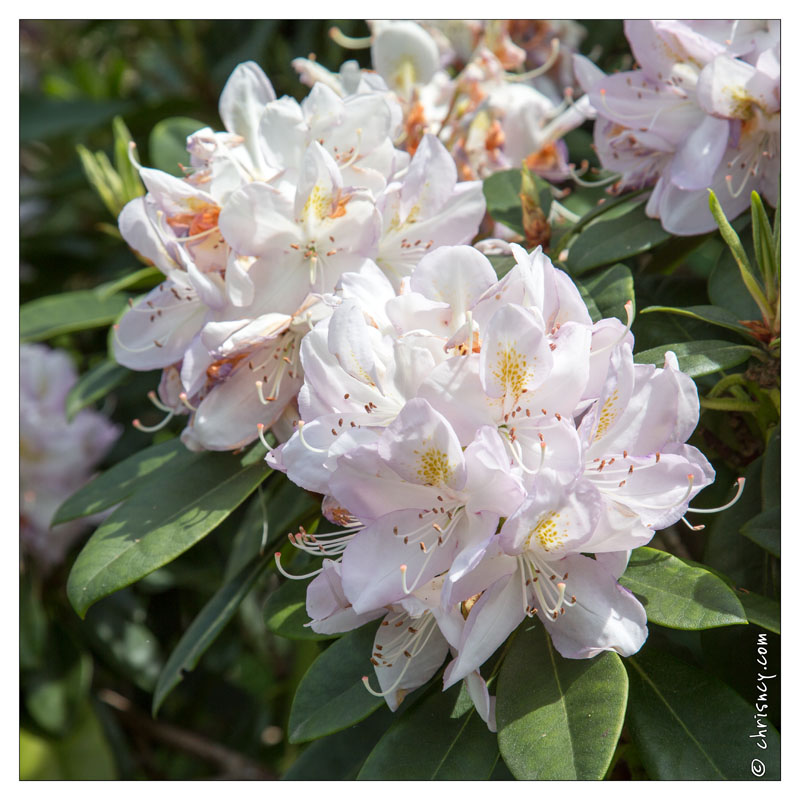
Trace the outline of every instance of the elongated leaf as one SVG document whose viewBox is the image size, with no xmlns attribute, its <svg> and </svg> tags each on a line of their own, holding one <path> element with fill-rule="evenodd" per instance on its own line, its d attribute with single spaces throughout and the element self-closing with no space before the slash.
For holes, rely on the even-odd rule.
<svg viewBox="0 0 800 800">
<path fill-rule="evenodd" d="M 730 311 L 740 320 L 761 320 L 762 313 L 743 283 L 741 279 L 738 267 L 732 254 L 726 246 L 719 256 L 713 269 L 708 279 L 707 290 L 709 299 L 715 306 L 725 308 Z M 748 234 L 746 241 L 750 238 Z"/>
<path fill-rule="evenodd" d="M 384 704 L 384 700 L 369 693 L 362 683 L 362 677 L 370 671 L 370 661 L 377 624 L 370 624 L 345 635 L 320 654 L 300 681 L 291 707 L 288 728 L 290 742 L 309 741 L 342 730 L 363 719 Z"/>
<path fill-rule="evenodd" d="M 778 427 L 772 434 L 763 457 L 763 465 L 761 475 L 761 497 L 763 510 L 778 507 L 781 502 L 781 431 Z"/>
<path fill-rule="evenodd" d="M 315 633 L 310 627 L 304 627 L 310 621 L 306 609 L 306 592 L 307 582 L 301 581 L 288 580 L 275 591 L 271 593 L 267 600 L 264 611 L 265 622 L 270 631 L 293 640 L 325 640 L 338 636 Z"/>
<path fill-rule="evenodd" d="M 146 491 L 138 492 L 112 514 L 93 535 L 78 556 L 68 579 L 67 593 L 74 608 L 81 617 L 96 600 L 134 582 L 174 559 L 209 533 L 251 494 L 268 473 L 266 465 L 261 463 L 242 469 L 239 460 L 229 454 L 204 453 L 179 473 L 159 474 L 159 480 L 148 484 Z"/>
<path fill-rule="evenodd" d="M 172 117 L 163 120 L 156 124 L 150 134 L 149 145 L 150 158 L 154 167 L 170 174 L 183 177 L 183 172 L 178 164 L 189 165 L 189 155 L 186 149 L 186 140 L 188 136 L 205 127 L 205 123 L 186 117 Z"/>
<path fill-rule="evenodd" d="M 748 521 L 740 530 L 743 535 L 779 559 L 781 554 L 780 529 L 780 521 L 781 517 L 780 508 L 770 508 Z"/>
<path fill-rule="evenodd" d="M 624 303 L 634 300 L 634 288 L 633 279 L 630 269 L 622 264 L 615 264 L 607 269 L 584 279 L 580 283 L 576 282 L 584 298 L 590 297 L 599 314 L 598 318 L 615 317 L 627 323 L 627 316 Z"/>
<path fill-rule="evenodd" d="M 525 236 L 522 219 L 522 206 L 520 197 L 522 174 L 518 168 L 494 173 L 483 181 L 483 190 L 487 205 L 487 211 L 494 220 L 502 223 L 521 236 Z"/>
<path fill-rule="evenodd" d="M 441 684 L 437 681 L 428 696 L 398 719 L 383 736 L 369 755 L 358 776 L 358 780 L 485 780 L 490 777 L 499 759 L 496 739 L 474 709 L 463 684 L 457 685 L 445 692 L 441 692 Z"/>
<path fill-rule="evenodd" d="M 751 330 L 740 323 L 734 314 L 722 307 L 711 305 L 701 305 L 682 308 L 678 308 L 663 306 L 651 306 L 642 310 L 641 314 L 660 312 L 685 316 L 719 326 L 743 335 L 747 339 L 752 340 L 753 336 Z"/>
<path fill-rule="evenodd" d="M 37 299 L 23 305 L 20 310 L 20 341 L 41 341 L 66 333 L 106 326 L 114 322 L 127 305 L 127 295 L 116 295 L 103 299 L 93 291 L 81 290 Z"/>
<path fill-rule="evenodd" d="M 777 261 L 772 229 L 762 202 L 757 192 L 753 191 L 751 195 L 751 216 L 756 257 L 765 286 L 768 298 L 773 299 L 770 295 L 774 293 L 774 284 L 777 271 Z"/>
<path fill-rule="evenodd" d="M 503 760 L 517 779 L 532 780 L 598 780 L 603 778 L 611 762 L 623 724 L 628 691 L 626 675 L 618 654 L 608 652 L 590 659 L 565 659 L 556 652 L 541 623 L 536 623 L 533 629 L 518 633 L 500 670 L 497 694 L 498 741 Z"/>
<path fill-rule="evenodd" d="M 124 290 L 144 290 L 153 288 L 165 278 L 162 272 L 154 267 L 145 267 L 134 272 L 128 274 L 118 279 L 96 287 L 94 291 L 103 299 L 110 297 Z"/>
<path fill-rule="evenodd" d="M 764 779 L 777 780 L 780 776 L 779 735 L 772 725 L 763 720 L 767 750 L 760 749 L 752 735 L 759 731 L 754 718 L 754 707 L 721 681 L 665 653 L 647 647 L 639 653 L 624 660 L 629 672 L 631 700 L 628 710 L 628 721 L 631 734 L 650 778 L 661 780 L 753 780 L 751 765 L 756 758 L 765 766 Z M 755 642 L 752 660 L 755 668 Z"/>
<path fill-rule="evenodd" d="M 153 698 L 152 713 L 154 717 L 169 693 L 183 678 L 185 673 L 194 669 L 201 657 L 234 615 L 239 606 L 272 559 L 263 557 L 254 559 L 235 576 L 218 590 L 192 622 L 170 655 L 158 679 Z"/>
<path fill-rule="evenodd" d="M 683 630 L 698 630 L 748 622 L 746 615 L 736 595 L 719 577 L 695 565 L 690 565 L 669 554 L 646 546 L 633 551 L 626 571 L 619 582 L 634 593 L 645 607 L 649 622 Z"/>
<path fill-rule="evenodd" d="M 635 354 L 634 361 L 640 364 L 654 364 L 660 367 L 664 365 L 664 354 L 668 351 L 673 351 L 678 359 L 681 370 L 692 377 L 697 377 L 733 367 L 745 362 L 755 353 L 761 352 L 755 348 L 719 340 L 704 340 L 700 341 L 682 342 L 664 345 Z"/>
<path fill-rule="evenodd" d="M 397 718 L 385 705 L 362 721 L 340 732 L 311 743 L 292 765 L 285 775 L 283 780 L 354 780 L 375 743 Z"/>
<path fill-rule="evenodd" d="M 779 635 L 781 631 L 780 616 L 780 603 L 753 592 L 739 590 L 737 594 L 750 622 Z"/>
<path fill-rule="evenodd" d="M 568 265 L 572 274 L 580 274 L 595 267 L 616 262 L 647 251 L 670 239 L 670 234 L 663 230 L 660 221 L 647 217 L 643 206 L 638 206 L 625 214 L 610 220 L 601 219 L 585 229 L 569 247 Z"/>
<path fill-rule="evenodd" d="M 85 516 L 89 516 L 111 507 L 131 496 L 135 492 L 160 475 L 170 473 L 179 473 L 188 468 L 200 458 L 200 454 L 189 452 L 178 438 L 146 448 L 113 467 L 93 480 L 65 501 L 55 514 L 53 524 L 57 524 Z"/>
<path fill-rule="evenodd" d="M 129 377 L 130 373 L 128 369 L 119 365 L 112 361 L 103 361 L 83 375 L 68 393 L 66 400 L 66 417 L 70 422 L 79 411 L 94 403 L 122 384 Z"/>
</svg>

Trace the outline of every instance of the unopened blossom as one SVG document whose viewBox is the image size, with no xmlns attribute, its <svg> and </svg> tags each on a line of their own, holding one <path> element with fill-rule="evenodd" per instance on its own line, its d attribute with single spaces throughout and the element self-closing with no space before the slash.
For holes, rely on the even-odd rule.
<svg viewBox="0 0 800 800">
<path fill-rule="evenodd" d="M 67 353 L 38 344 L 22 344 L 20 348 L 20 533 L 23 548 L 45 566 L 52 566 L 61 560 L 72 542 L 86 529 L 86 521 L 67 523 L 51 529 L 52 517 L 61 504 L 91 478 L 93 472 L 120 434 L 119 427 L 111 423 L 106 416 L 91 409 L 83 409 L 68 422 L 65 406 L 68 393 L 78 379 L 77 371 Z"/>
</svg>

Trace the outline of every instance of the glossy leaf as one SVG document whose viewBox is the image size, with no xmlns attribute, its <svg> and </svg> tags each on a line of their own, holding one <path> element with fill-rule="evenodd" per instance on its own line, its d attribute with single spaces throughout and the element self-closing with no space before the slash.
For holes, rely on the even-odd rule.
<svg viewBox="0 0 800 800">
<path fill-rule="evenodd" d="M 200 454 L 189 452 L 178 438 L 148 447 L 114 466 L 96 478 L 66 500 L 57 511 L 52 524 L 57 524 L 85 516 L 90 516 L 113 506 L 127 498 L 160 475 L 179 474 L 196 462 L 200 458 Z"/>
<path fill-rule="evenodd" d="M 80 377 L 78 381 L 70 390 L 66 399 L 66 416 L 68 421 L 72 420 L 78 412 L 103 398 L 114 389 L 123 384 L 130 374 L 128 369 L 119 365 L 112 361 L 108 360 L 100 363 Z"/>
<path fill-rule="evenodd" d="M 520 236 L 525 236 L 522 219 L 522 208 L 520 196 L 522 177 L 521 171 L 517 169 L 495 172 L 483 181 L 483 190 L 487 206 L 487 211 L 492 219 L 505 225 Z"/>
<path fill-rule="evenodd" d="M 191 623 L 170 655 L 158 679 L 153 698 L 152 713 L 154 717 L 167 696 L 182 679 L 186 673 L 194 669 L 203 654 L 214 641 L 233 616 L 241 603 L 270 562 L 269 558 L 264 557 L 255 559 L 218 590 Z"/>
<path fill-rule="evenodd" d="M 186 140 L 188 136 L 205 127 L 205 123 L 186 117 L 171 117 L 161 121 L 155 125 L 150 135 L 149 144 L 150 159 L 154 167 L 170 174 L 182 177 L 184 174 L 179 165 L 188 166 L 190 157 L 186 149 Z"/>
<path fill-rule="evenodd" d="M 737 594 L 744 609 L 749 622 L 777 634 L 781 633 L 780 610 L 780 603 L 756 593 L 740 589 Z"/>
<path fill-rule="evenodd" d="M 344 729 L 365 718 L 384 704 L 384 700 L 369 693 L 362 683 L 362 676 L 371 671 L 370 661 L 377 624 L 370 624 L 362 627 L 343 636 L 320 654 L 300 681 L 295 694 L 290 713 L 288 726 L 289 742 L 299 742 L 313 740 Z"/>
<path fill-rule="evenodd" d="M 127 305 L 127 295 L 116 295 L 103 299 L 95 291 L 83 290 L 45 297 L 30 301 L 20 308 L 20 341 L 42 341 L 61 334 L 107 326 L 114 322 Z"/>
<path fill-rule="evenodd" d="M 669 553 L 642 546 L 632 552 L 628 567 L 619 582 L 635 594 L 646 609 L 648 621 L 668 627 L 686 630 L 698 630 L 748 622 L 745 613 L 736 595 L 719 577 L 696 565 L 690 565 Z"/>
<path fill-rule="evenodd" d="M 397 718 L 385 705 L 362 721 L 342 731 L 311 743 L 300 755 L 285 774 L 283 780 L 354 780 L 376 742 Z"/>
<path fill-rule="evenodd" d="M 630 269 L 622 264 L 616 264 L 607 269 L 584 279 L 577 284 L 585 300 L 589 297 L 601 318 L 616 317 L 622 321 L 627 323 L 627 316 L 624 303 L 635 300 L 633 279 Z M 592 309 L 587 302 L 591 314 Z"/>
<path fill-rule="evenodd" d="M 532 628 L 518 633 L 500 669 L 497 693 L 497 713 L 498 741 L 503 760 L 518 780 L 598 780 L 603 778 L 610 764 L 622 729 L 628 692 L 626 672 L 617 653 L 607 652 L 590 659 L 564 659 L 554 648 L 541 623 L 535 622 Z"/>
<path fill-rule="evenodd" d="M 752 340 L 753 336 L 751 330 L 739 322 L 735 314 L 724 308 L 712 305 L 701 305 L 682 308 L 678 308 L 663 306 L 651 306 L 642 310 L 641 314 L 660 312 L 685 316 L 731 330 L 742 335 L 746 338 Z"/>
<path fill-rule="evenodd" d="M 570 246 L 567 262 L 571 273 L 578 275 L 595 267 L 616 262 L 647 251 L 668 240 L 671 236 L 662 227 L 660 221 L 647 217 L 643 206 L 638 206 L 630 211 L 613 219 L 601 219 L 585 229 Z"/>
<path fill-rule="evenodd" d="M 781 539 L 780 522 L 781 516 L 780 507 L 767 509 L 744 524 L 740 530 L 741 534 L 745 536 L 756 544 L 776 557 L 781 558 Z"/>
<path fill-rule="evenodd" d="M 304 627 L 310 621 L 306 609 L 306 591 L 307 583 L 303 581 L 286 580 L 276 591 L 271 593 L 267 600 L 264 611 L 265 622 L 270 631 L 293 640 L 323 640 L 334 638 L 339 634 L 328 635 L 315 633 L 310 627 Z"/>
<path fill-rule="evenodd" d="M 358 780 L 485 780 L 490 777 L 499 759 L 496 736 L 491 733 L 472 705 L 463 683 L 442 692 L 440 681 L 436 680 L 429 694 L 397 720 L 381 738 L 368 757 L 358 776 Z"/>
<path fill-rule="evenodd" d="M 733 344 L 722 340 L 704 340 L 700 341 L 680 342 L 661 346 L 634 354 L 634 362 L 641 364 L 654 364 L 659 367 L 664 366 L 664 354 L 668 351 L 674 352 L 677 357 L 681 370 L 692 377 L 698 377 L 736 366 L 748 360 L 758 350 L 749 346 Z"/>
<path fill-rule="evenodd" d="M 640 653 L 624 660 L 630 677 L 629 729 L 649 776 L 659 780 L 752 780 L 751 761 L 758 758 L 766 767 L 764 778 L 776 781 L 780 775 L 778 732 L 766 722 L 767 750 L 759 749 L 751 735 L 758 731 L 754 717 L 754 706 L 716 678 L 668 654 L 646 647 Z"/>
<path fill-rule="evenodd" d="M 268 468 L 262 463 L 242 469 L 239 459 L 225 453 L 203 453 L 178 473 L 169 471 L 147 485 L 146 491 L 136 493 L 110 516 L 87 542 L 74 564 L 67 583 L 67 595 L 80 617 L 97 600 L 136 581 L 174 559 L 209 533 L 251 494 L 268 473 Z"/>
</svg>

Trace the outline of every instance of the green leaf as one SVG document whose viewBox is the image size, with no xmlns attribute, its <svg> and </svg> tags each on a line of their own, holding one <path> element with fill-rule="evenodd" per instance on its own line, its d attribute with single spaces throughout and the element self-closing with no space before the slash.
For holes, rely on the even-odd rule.
<svg viewBox="0 0 800 800">
<path fill-rule="evenodd" d="M 52 739 L 37 735 L 25 729 L 20 729 L 19 749 L 20 771 L 20 781 L 36 780 L 89 780 L 108 781 L 118 778 L 112 751 L 106 739 L 101 725 L 89 704 L 85 703 L 80 712 L 77 723 L 64 738 Z"/>
<path fill-rule="evenodd" d="M 632 551 L 628 567 L 619 582 L 634 593 L 646 609 L 648 621 L 668 627 L 684 630 L 698 630 L 748 622 L 745 613 L 736 595 L 719 577 L 697 566 L 687 564 L 680 559 L 667 553 L 647 547 L 642 547 Z"/>
<path fill-rule="evenodd" d="M 105 123 L 117 114 L 122 114 L 135 107 L 135 103 L 129 101 L 97 102 L 93 100 L 81 99 L 72 101 L 56 100 L 40 94 L 20 94 L 20 141 L 25 142 L 36 139 L 49 140 L 61 136 L 89 130 Z"/>
<path fill-rule="evenodd" d="M 618 655 L 610 652 L 588 659 L 565 659 L 556 652 L 549 637 L 539 622 L 535 627 L 518 633 L 500 670 L 496 706 L 499 748 L 504 761 L 516 778 L 523 780 L 599 780 L 603 778 L 611 762 L 623 724 L 628 691 L 626 674 Z"/>
<path fill-rule="evenodd" d="M 183 177 L 183 173 L 178 164 L 188 165 L 190 157 L 186 149 L 186 140 L 188 136 L 205 127 L 205 123 L 186 117 L 171 117 L 158 122 L 151 132 L 149 140 L 149 148 L 150 160 L 154 167 L 172 175 Z"/>
<path fill-rule="evenodd" d="M 780 616 L 780 604 L 776 601 L 755 593 L 740 589 L 737 595 L 745 611 L 749 622 L 777 634 L 781 633 Z"/>
<path fill-rule="evenodd" d="M 384 704 L 384 700 L 369 693 L 363 684 L 362 678 L 369 668 L 377 624 L 370 624 L 344 635 L 320 654 L 300 681 L 293 700 L 288 723 L 289 741 L 294 743 L 313 740 L 344 729 L 368 716 Z"/>
<path fill-rule="evenodd" d="M 127 296 L 116 295 L 104 299 L 92 290 L 81 290 L 32 300 L 20 308 L 20 341 L 42 341 L 62 334 L 110 325 L 115 321 L 127 305 Z"/>
<path fill-rule="evenodd" d="M 746 361 L 754 354 L 760 352 L 757 348 L 734 344 L 720 340 L 701 340 L 663 345 L 634 354 L 634 362 L 640 364 L 654 364 L 663 368 L 665 352 L 672 351 L 677 356 L 680 369 L 692 377 L 698 377 L 736 366 Z"/>
<path fill-rule="evenodd" d="M 779 559 L 781 555 L 780 526 L 780 507 L 767 509 L 754 517 L 742 526 L 740 533 Z"/>
<path fill-rule="evenodd" d="M 445 692 L 441 692 L 441 683 L 436 681 L 429 695 L 399 718 L 381 738 L 368 757 L 358 776 L 358 780 L 487 780 L 499 759 L 496 739 L 474 709 L 463 683 L 458 684 Z"/>
<path fill-rule="evenodd" d="M 483 181 L 483 190 L 489 215 L 497 222 L 502 223 L 521 236 L 525 236 L 522 218 L 522 206 L 520 197 L 522 174 L 518 168 L 494 173 Z"/>
<path fill-rule="evenodd" d="M 21 670 L 34 669 L 42 665 L 47 642 L 47 615 L 41 599 L 41 589 L 33 579 L 29 572 L 21 572 L 19 580 L 19 661 Z"/>
<path fill-rule="evenodd" d="M 751 216 L 756 258 L 766 290 L 768 300 L 772 303 L 775 299 L 777 267 L 777 258 L 773 233 L 763 204 L 757 192 L 753 191 L 751 195 Z"/>
<path fill-rule="evenodd" d="M 317 781 L 354 780 L 375 743 L 397 717 L 385 706 L 364 720 L 338 733 L 313 742 L 301 754 L 284 776 L 283 780 L 313 780 Z"/>
<path fill-rule="evenodd" d="M 66 500 L 56 512 L 52 524 L 57 524 L 92 515 L 111 507 L 124 500 L 157 478 L 169 474 L 179 474 L 197 461 L 201 455 L 189 451 L 178 438 L 145 448 L 100 475 Z"/>
<path fill-rule="evenodd" d="M 491 263 L 499 279 L 505 276 L 509 271 L 515 267 L 517 263 L 515 258 L 510 255 L 489 255 L 487 257 Z"/>
<path fill-rule="evenodd" d="M 632 273 L 628 267 L 622 264 L 615 264 L 607 269 L 576 283 L 585 300 L 588 295 L 601 318 L 615 317 L 626 323 L 627 315 L 625 308 L 626 301 L 634 301 L 634 286 Z"/>
<path fill-rule="evenodd" d="M 154 267 L 144 267 L 117 279 L 97 286 L 94 291 L 101 299 L 105 299 L 125 290 L 149 290 L 159 284 L 164 278 L 163 272 Z"/>
<path fill-rule="evenodd" d="M 263 557 L 255 559 L 243 568 L 233 579 L 222 585 L 191 623 L 170 655 L 158 679 L 153 698 L 152 713 L 154 717 L 170 692 L 183 678 L 185 674 L 195 668 L 201 657 L 234 615 L 239 606 L 272 559 Z"/>
<path fill-rule="evenodd" d="M 110 392 L 122 384 L 130 375 L 130 370 L 109 360 L 100 363 L 84 374 L 70 390 L 66 399 L 66 416 L 68 421 L 72 421 L 77 413 L 88 406 L 103 398 Z"/>
<path fill-rule="evenodd" d="M 752 780 L 751 763 L 756 757 L 766 766 L 765 779 L 778 780 L 780 773 L 778 733 L 771 724 L 766 723 L 767 750 L 759 749 L 751 735 L 758 731 L 754 718 L 754 707 L 725 684 L 708 674 L 665 653 L 646 647 L 641 653 L 624 660 L 629 671 L 631 701 L 628 708 L 629 729 L 649 776 L 658 780 Z M 731 657 L 748 657 L 742 653 Z"/>
<path fill-rule="evenodd" d="M 770 437 L 763 459 L 761 478 L 762 509 L 766 510 L 780 506 L 781 500 L 781 435 L 780 428 L 777 428 Z"/>
<path fill-rule="evenodd" d="M 324 640 L 334 638 L 339 634 L 318 634 L 309 627 L 303 627 L 310 621 L 306 609 L 306 591 L 307 585 L 305 581 L 286 580 L 276 591 L 271 593 L 267 600 L 264 611 L 265 622 L 269 630 L 277 634 L 293 640 Z"/>
<path fill-rule="evenodd" d="M 753 335 L 750 329 L 740 323 L 735 315 L 725 308 L 712 305 L 700 305 L 683 308 L 678 308 L 663 306 L 651 306 L 642 310 L 641 314 L 661 312 L 685 316 L 725 328 L 740 334 L 752 341 Z"/>
<path fill-rule="evenodd" d="M 137 492 L 110 516 L 88 541 L 74 563 L 67 585 L 67 595 L 80 617 L 97 600 L 136 581 L 179 556 L 214 529 L 253 492 L 270 471 L 261 463 L 242 469 L 239 460 L 228 453 L 201 453 L 180 472 L 162 471 L 157 480 L 148 483 L 145 491 Z"/>
<path fill-rule="evenodd" d="M 670 238 L 670 234 L 663 230 L 660 221 L 647 217 L 643 206 L 638 206 L 623 215 L 609 220 L 601 219 L 585 229 L 570 246 L 567 263 L 571 272 L 578 275 L 595 267 L 619 261 L 652 249 Z"/>
</svg>

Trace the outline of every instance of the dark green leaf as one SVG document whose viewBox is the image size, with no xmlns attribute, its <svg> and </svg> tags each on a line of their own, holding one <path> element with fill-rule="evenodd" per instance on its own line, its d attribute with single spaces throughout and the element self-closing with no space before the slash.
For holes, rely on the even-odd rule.
<svg viewBox="0 0 800 800">
<path fill-rule="evenodd" d="M 601 219 L 585 229 L 570 246 L 567 264 L 572 274 L 580 274 L 595 267 L 616 262 L 647 251 L 666 241 L 671 236 L 662 229 L 660 221 L 647 217 L 643 206 L 638 206 L 626 214 L 609 220 Z"/>
<path fill-rule="evenodd" d="M 182 679 L 186 673 L 194 669 L 203 654 L 217 637 L 233 616 L 241 603 L 271 560 L 265 557 L 255 559 L 219 589 L 192 622 L 170 655 L 165 666 L 158 679 L 153 698 L 152 713 L 154 717 L 167 696 Z"/>
<path fill-rule="evenodd" d="M 397 720 L 382 737 L 368 757 L 358 776 L 358 780 L 485 780 L 490 777 L 499 758 L 496 739 L 474 709 L 463 684 L 458 684 L 445 692 L 441 692 L 441 684 L 437 681 L 431 689 L 431 693 Z"/>
<path fill-rule="evenodd" d="M 630 269 L 622 264 L 616 264 L 607 269 L 584 279 L 580 283 L 576 282 L 584 298 L 590 297 L 601 318 L 616 317 L 622 321 L 627 323 L 627 315 L 625 309 L 625 303 L 634 300 L 634 288 L 633 279 Z"/>
<path fill-rule="evenodd" d="M 370 751 L 396 717 L 388 708 L 384 706 L 364 720 L 340 732 L 311 743 L 293 764 L 284 776 L 283 780 L 354 780 Z"/>
<path fill-rule="evenodd" d="M 747 616 L 749 622 L 777 634 L 781 633 L 780 616 L 780 603 L 758 594 L 744 590 L 739 590 L 738 596 Z"/>
<path fill-rule="evenodd" d="M 598 780 L 603 778 L 610 764 L 622 729 L 628 692 L 626 675 L 618 654 L 609 652 L 590 659 L 565 659 L 556 652 L 541 623 L 536 623 L 534 628 L 518 633 L 500 670 L 496 707 L 499 745 L 503 760 L 518 780 Z"/>
<path fill-rule="evenodd" d="M 488 257 L 497 275 L 498 279 L 503 277 L 512 269 L 516 266 L 516 259 L 510 255 L 490 255 Z"/>
<path fill-rule="evenodd" d="M 125 290 L 144 290 L 153 288 L 165 279 L 163 273 L 155 267 L 145 267 L 134 272 L 129 273 L 118 279 L 99 286 L 94 289 L 95 293 L 103 300 Z"/>
<path fill-rule="evenodd" d="M 76 724 L 65 737 L 56 739 L 44 738 L 24 729 L 20 730 L 19 750 L 20 764 L 20 780 L 46 780 L 50 781 L 79 780 L 111 781 L 117 778 L 113 755 L 100 724 L 89 704 L 85 703 L 81 710 Z"/>
<path fill-rule="evenodd" d="M 759 351 L 755 348 L 719 340 L 702 340 L 700 341 L 680 342 L 661 346 L 640 352 L 635 354 L 634 361 L 640 364 L 654 364 L 660 367 L 664 366 L 664 354 L 668 351 L 673 351 L 678 359 L 680 369 L 692 377 L 698 377 L 736 366 L 748 360 L 752 354 Z"/>
<path fill-rule="evenodd" d="M 743 535 L 776 557 L 780 558 L 781 552 L 780 529 L 780 507 L 768 509 L 749 520 L 740 530 Z"/>
<path fill-rule="evenodd" d="M 29 573 L 21 573 L 19 581 L 19 653 L 20 669 L 33 669 L 41 665 L 44 657 L 47 638 L 47 616 L 40 595 L 40 590 L 31 577 Z"/>
<path fill-rule="evenodd" d="M 66 416 L 68 421 L 72 420 L 78 412 L 102 398 L 125 381 L 130 374 L 128 369 L 119 365 L 112 361 L 103 361 L 83 375 L 68 393 L 66 400 Z"/>
<path fill-rule="evenodd" d="M 299 640 L 322 640 L 334 638 L 334 635 L 317 634 L 309 627 L 304 626 L 310 621 L 306 609 L 306 581 L 287 580 L 275 591 L 271 593 L 267 600 L 264 611 L 265 622 L 270 631 L 290 639 Z"/>
<path fill-rule="evenodd" d="M 677 308 L 662 306 L 651 306 L 642 310 L 641 314 L 660 312 L 675 314 L 685 316 L 719 326 L 743 335 L 747 338 L 753 340 L 753 335 L 750 329 L 740 323 L 734 314 L 724 308 L 712 305 L 700 305 L 683 308 Z"/>
<path fill-rule="evenodd" d="M 167 474 L 179 474 L 193 464 L 200 458 L 199 454 L 188 451 L 181 441 L 176 438 L 144 449 L 100 475 L 65 501 L 55 514 L 52 524 L 58 524 L 78 518 L 95 514 L 124 500 L 153 480 Z"/>
<path fill-rule="evenodd" d="M 369 693 L 363 685 L 362 678 L 369 668 L 377 624 L 370 624 L 345 635 L 320 654 L 300 681 L 293 700 L 288 724 L 289 742 L 300 742 L 312 740 L 344 729 L 363 719 L 384 704 L 384 700 Z"/>
<path fill-rule="evenodd" d="M 751 735 L 758 731 L 754 717 L 754 707 L 721 681 L 665 653 L 646 647 L 641 653 L 624 660 L 629 672 L 631 701 L 627 710 L 630 731 L 649 776 L 659 780 L 752 780 L 751 761 L 758 758 L 766 767 L 765 779 L 778 780 L 780 773 L 778 732 L 766 722 L 766 750 L 759 749 Z"/>
<path fill-rule="evenodd" d="M 513 169 L 494 173 L 483 181 L 483 190 L 487 205 L 487 211 L 496 222 L 500 222 L 521 236 L 525 236 L 522 219 L 522 209 L 520 196 L 522 177 L 521 170 Z"/>
<path fill-rule="evenodd" d="M 761 312 L 743 283 L 736 263 L 729 249 L 725 247 L 718 260 L 708 280 L 708 297 L 715 306 L 725 308 L 734 314 L 738 320 L 761 320 Z"/>
<path fill-rule="evenodd" d="M 719 577 L 697 566 L 687 564 L 680 559 L 667 553 L 647 547 L 641 547 L 632 552 L 628 568 L 618 582 L 633 592 L 645 607 L 649 622 L 684 630 L 698 630 L 747 622 L 746 615 L 736 595 Z"/>
<path fill-rule="evenodd" d="M 158 122 L 150 133 L 149 148 L 150 159 L 154 167 L 170 174 L 183 177 L 184 174 L 179 165 L 189 166 L 190 158 L 186 148 L 186 140 L 188 136 L 205 127 L 205 123 L 186 117 L 171 117 Z"/>
<path fill-rule="evenodd" d="M 773 293 L 776 276 L 778 272 L 776 251 L 771 226 L 762 202 L 757 192 L 753 191 L 751 195 L 751 213 L 753 234 L 756 258 L 768 296 Z"/>
<path fill-rule="evenodd" d="M 763 466 L 761 476 L 762 509 L 766 510 L 780 506 L 781 500 L 781 433 L 779 428 L 771 434 L 763 459 Z"/>
<path fill-rule="evenodd" d="M 106 122 L 117 114 L 121 114 L 132 108 L 132 103 L 125 101 L 104 102 L 82 99 L 72 101 L 54 100 L 38 94 L 36 95 L 21 95 L 20 100 L 20 141 L 25 143 L 35 139 L 47 140 L 60 136 L 88 130 Z"/>
<path fill-rule="evenodd" d="M 238 459 L 229 454 L 204 452 L 178 473 L 159 474 L 159 479 L 148 484 L 145 491 L 137 492 L 108 518 L 85 545 L 74 564 L 68 580 L 67 593 L 74 608 L 81 617 L 96 600 L 136 581 L 179 556 L 209 533 L 251 494 L 268 473 L 268 468 L 262 463 L 243 469 Z"/>
<path fill-rule="evenodd" d="M 127 305 L 127 295 L 116 295 L 103 299 L 93 291 L 81 290 L 32 300 L 20 308 L 20 341 L 39 341 L 48 339 L 61 334 L 106 326 L 114 322 Z"/>
</svg>

